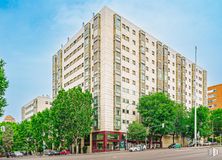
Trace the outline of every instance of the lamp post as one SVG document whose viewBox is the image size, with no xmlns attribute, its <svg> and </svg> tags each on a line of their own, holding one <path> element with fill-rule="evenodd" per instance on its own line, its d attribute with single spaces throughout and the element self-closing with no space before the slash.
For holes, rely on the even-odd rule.
<svg viewBox="0 0 222 160">
<path fill-rule="evenodd" d="M 194 81 L 193 79 L 194 83 L 194 105 L 195 109 L 194 116 L 194 143 L 196 148 L 197 144 L 197 113 L 196 98 L 196 86 L 195 88 L 196 84 L 196 72 L 197 58 L 197 46 L 195 46 L 195 69 L 194 67 L 195 71 L 194 74 L 195 72 Z"/>
</svg>

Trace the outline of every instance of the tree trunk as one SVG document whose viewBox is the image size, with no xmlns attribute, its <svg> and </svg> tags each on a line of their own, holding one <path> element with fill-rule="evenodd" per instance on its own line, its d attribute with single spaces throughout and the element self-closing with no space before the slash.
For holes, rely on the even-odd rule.
<svg viewBox="0 0 222 160">
<path fill-rule="evenodd" d="M 184 147 L 184 142 L 185 144 L 184 140 L 185 138 L 182 134 L 183 144 Z"/>
<path fill-rule="evenodd" d="M 175 142 L 175 133 L 173 133 L 173 145 Z"/>
<path fill-rule="evenodd" d="M 152 140 L 152 135 L 150 138 L 150 149 L 152 149 L 152 145 L 153 141 Z"/>
<path fill-rule="evenodd" d="M 160 148 L 163 148 L 163 143 L 162 145 L 163 141 L 162 142 L 163 135 L 161 135 L 160 138 Z"/>
<path fill-rule="evenodd" d="M 75 146 L 76 150 L 76 154 L 78 154 L 79 147 L 78 144 L 78 138 L 75 138 L 74 141 Z"/>
</svg>

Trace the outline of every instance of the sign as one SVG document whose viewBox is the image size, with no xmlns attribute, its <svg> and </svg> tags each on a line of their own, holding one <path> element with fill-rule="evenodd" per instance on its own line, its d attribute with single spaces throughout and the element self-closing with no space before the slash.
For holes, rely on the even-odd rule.
<svg viewBox="0 0 222 160">
<path fill-rule="evenodd" d="M 120 148 L 125 148 L 125 143 L 126 142 L 122 141 L 120 143 Z"/>
<path fill-rule="evenodd" d="M 208 151 L 208 155 L 212 157 L 214 157 L 218 155 L 219 153 L 218 149 L 214 148 L 210 148 Z"/>
</svg>

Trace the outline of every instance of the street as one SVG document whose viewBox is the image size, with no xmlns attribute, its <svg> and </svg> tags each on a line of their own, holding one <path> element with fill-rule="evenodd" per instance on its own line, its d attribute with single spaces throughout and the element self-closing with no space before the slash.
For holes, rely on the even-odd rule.
<svg viewBox="0 0 222 160">
<path fill-rule="evenodd" d="M 56 160 L 188 160 L 192 159 L 197 160 L 221 160 L 222 158 L 222 147 L 214 147 L 219 150 L 219 155 L 212 157 L 208 155 L 208 150 L 211 148 L 207 147 L 203 147 L 205 148 L 190 148 L 172 149 L 168 149 L 150 150 L 139 152 L 115 152 L 97 153 L 82 155 L 77 155 L 57 156 L 51 156 L 33 157 L 11 158 L 9 159 L 24 160 L 30 159 L 41 160 L 49 160 L 47 159 Z M 1 158 L 1 160 L 5 160 L 10 158 Z"/>
</svg>

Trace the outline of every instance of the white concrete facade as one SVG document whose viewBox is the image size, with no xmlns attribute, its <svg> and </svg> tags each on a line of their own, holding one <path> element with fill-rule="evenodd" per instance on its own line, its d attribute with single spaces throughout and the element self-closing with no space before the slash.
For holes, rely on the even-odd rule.
<svg viewBox="0 0 222 160">
<path fill-rule="evenodd" d="M 22 121 L 25 120 L 30 120 L 31 117 L 35 114 L 39 112 L 41 112 L 46 109 L 51 107 L 52 99 L 48 96 L 39 96 L 35 98 L 22 107 L 21 111 L 22 113 Z"/>
<path fill-rule="evenodd" d="M 158 40 L 149 34 L 145 32 L 145 37 L 144 54 L 141 56 L 141 35 L 142 29 L 133 24 L 126 19 L 118 15 L 109 8 L 105 7 L 82 27 L 78 33 L 68 40 L 68 42 L 61 48 L 62 54 L 62 87 L 66 90 L 73 87 L 80 86 L 85 89 L 90 85 L 89 89 L 95 98 L 99 94 L 98 104 L 98 121 L 95 131 L 115 131 L 126 132 L 128 124 L 138 119 L 139 116 L 136 109 L 141 91 L 141 80 L 146 82 L 142 89 L 145 89 L 145 94 L 163 90 L 169 94 L 170 98 L 183 103 L 189 108 L 193 105 L 206 105 L 206 97 L 207 91 L 206 80 L 206 71 L 198 66 L 195 73 L 192 68 L 194 63 Z M 114 53 L 115 51 L 114 46 L 115 34 L 121 35 L 120 46 L 121 50 L 120 59 L 120 67 L 121 71 L 120 78 L 121 83 L 115 88 L 116 81 L 114 76 L 116 73 L 114 64 L 116 65 Z M 114 118 L 118 111 L 115 107 L 116 90 L 120 91 L 121 102 L 120 107 L 120 128 L 116 129 L 115 125 L 119 122 Z M 159 63 L 158 56 L 162 56 L 162 53 L 157 52 L 157 44 L 167 49 L 164 54 L 166 62 L 159 62 L 166 66 L 162 71 L 157 71 Z M 119 17 L 121 22 L 121 30 L 114 33 L 115 16 Z M 161 74 L 159 79 L 158 78 L 157 72 L 164 73 L 165 78 L 164 81 Z M 142 75 L 140 64 L 144 63 L 144 75 Z M 164 84 L 167 89 L 161 88 L 158 81 Z M 194 79 L 195 81 L 196 101 L 194 94 Z M 89 36 L 86 29 L 89 25 Z M 139 57 L 144 57 L 144 61 Z M 97 78 L 93 75 L 99 75 Z M 100 26 L 96 28 L 97 27 L 97 22 Z M 89 44 L 90 48 L 87 47 Z"/>
</svg>

